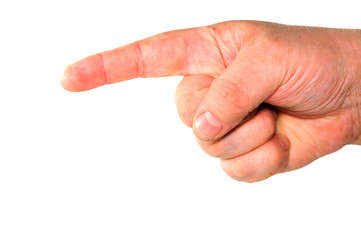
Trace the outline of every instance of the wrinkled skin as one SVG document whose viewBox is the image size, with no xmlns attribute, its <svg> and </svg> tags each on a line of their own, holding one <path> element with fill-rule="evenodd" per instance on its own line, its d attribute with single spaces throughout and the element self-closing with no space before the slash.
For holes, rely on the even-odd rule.
<svg viewBox="0 0 361 240">
<path fill-rule="evenodd" d="M 139 77 L 155 77 L 180 75 L 184 76 L 176 90 L 176 103 L 180 118 L 187 126 L 192 127 L 200 146 L 206 153 L 221 159 L 221 164 L 226 173 L 235 179 L 248 182 L 260 181 L 277 173 L 300 168 L 325 155 L 336 151 L 348 144 L 360 144 L 361 58 L 361 31 L 290 26 L 264 22 L 238 21 L 220 23 L 210 26 L 163 33 L 110 51 L 91 56 L 66 67 L 62 81 L 63 88 L 72 91 L 88 90 L 105 84 L 118 82 Z M 195 124 L 196 120 L 203 112 L 211 112 L 223 125 L 217 136 L 208 137 L 200 133 Z"/>
</svg>

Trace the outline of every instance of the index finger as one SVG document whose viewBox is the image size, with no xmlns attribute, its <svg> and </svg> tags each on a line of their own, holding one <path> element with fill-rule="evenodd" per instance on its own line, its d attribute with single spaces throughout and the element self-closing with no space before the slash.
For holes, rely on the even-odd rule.
<svg viewBox="0 0 361 240">
<path fill-rule="evenodd" d="M 106 84 L 119 82 L 140 77 L 157 77 L 181 75 L 191 75 L 198 74 L 214 76 L 216 77 L 225 67 L 224 61 L 217 42 L 213 29 L 209 26 L 189 29 L 167 32 L 108 51 L 90 56 L 70 65 L 65 70 L 61 82 L 62 86 L 67 90 L 72 91 L 82 91 L 91 89 Z"/>
</svg>

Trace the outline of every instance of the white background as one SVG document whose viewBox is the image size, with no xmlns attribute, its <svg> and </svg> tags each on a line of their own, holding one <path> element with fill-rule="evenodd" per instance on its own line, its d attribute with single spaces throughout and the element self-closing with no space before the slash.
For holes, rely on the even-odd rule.
<svg viewBox="0 0 361 240">
<path fill-rule="evenodd" d="M 66 65 L 91 54 L 120 46 L 163 31 L 205 25 L 227 20 L 248 19 L 271 21 L 289 24 L 351 28 L 361 28 L 360 8 L 357 1 L 254 1 L 230 0 L 206 1 L 188 0 L 172 1 L 168 0 L 64 1 L 2 1 L 0 7 L 0 239 L 110 239 L 353 239 L 361 239 L 361 160 L 361 147 L 348 146 L 338 152 L 325 157 L 300 170 L 275 176 L 263 182 L 248 184 L 231 180 L 220 168 L 219 161 L 208 156 L 199 149 L 190 129 L 184 126 L 178 118 L 174 102 L 174 90 L 181 78 L 140 79 L 107 86 L 83 93 L 70 93 L 63 90 L 58 81 Z"/>
</svg>

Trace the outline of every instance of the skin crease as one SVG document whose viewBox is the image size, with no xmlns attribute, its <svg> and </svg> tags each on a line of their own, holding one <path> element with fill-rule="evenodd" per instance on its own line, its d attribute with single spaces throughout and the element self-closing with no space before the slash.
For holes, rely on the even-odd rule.
<svg viewBox="0 0 361 240">
<path fill-rule="evenodd" d="M 336 151 L 348 144 L 361 144 L 361 118 L 360 114 L 361 88 L 360 72 L 361 68 L 361 30 L 330 29 L 283 25 L 265 22 L 245 21 L 231 21 L 209 26 L 163 33 L 113 50 L 91 56 L 68 66 L 65 70 L 62 80 L 63 87 L 70 91 L 84 91 L 106 84 L 118 82 L 139 77 L 156 77 L 180 75 L 185 76 L 176 89 L 176 103 L 180 118 L 188 126 L 193 128 L 199 144 L 206 153 L 221 159 L 221 165 L 227 174 L 237 180 L 248 182 L 260 181 L 280 172 L 291 171 L 305 166 L 318 158 Z M 195 120 L 205 111 L 212 112 L 223 124 L 223 128 L 215 138 L 206 139 L 194 127 Z"/>
</svg>

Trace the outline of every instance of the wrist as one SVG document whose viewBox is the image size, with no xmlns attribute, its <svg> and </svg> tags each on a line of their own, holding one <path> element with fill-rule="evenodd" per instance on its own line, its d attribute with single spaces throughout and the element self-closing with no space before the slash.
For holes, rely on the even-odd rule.
<svg viewBox="0 0 361 240">
<path fill-rule="evenodd" d="M 352 143 L 354 144 L 361 145 L 361 79 L 360 77 L 355 85 L 354 94 L 354 107 L 352 108 L 353 114 L 353 121 L 354 127 L 353 125 L 354 133 L 355 134 L 353 134 L 356 140 Z"/>
<path fill-rule="evenodd" d="M 351 92 L 352 104 L 352 117 L 354 126 L 353 127 L 354 131 L 353 135 L 355 140 L 353 144 L 361 145 L 361 30 L 351 30 L 353 37 L 353 41 L 350 42 L 352 47 L 352 53 L 350 53 L 350 63 L 353 62 L 350 65 L 353 78 L 353 84 Z"/>
<path fill-rule="evenodd" d="M 354 118 L 353 116 L 354 122 L 354 126 L 355 132 L 354 134 L 356 138 L 354 144 L 361 145 L 361 74 L 360 74 L 355 84 L 354 99 Z M 361 72 L 361 68 L 360 67 L 360 72 Z"/>
</svg>

